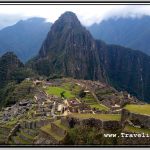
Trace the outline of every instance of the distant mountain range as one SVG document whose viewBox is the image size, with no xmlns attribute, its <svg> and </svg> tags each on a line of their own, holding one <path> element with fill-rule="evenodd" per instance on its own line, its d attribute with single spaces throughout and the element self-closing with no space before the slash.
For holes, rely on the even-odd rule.
<svg viewBox="0 0 150 150">
<path fill-rule="evenodd" d="M 131 48 L 137 50 L 139 50 L 149 55 L 150 55 L 150 45 L 147 43 L 150 43 L 150 37 L 149 39 L 150 31 L 149 27 L 150 25 L 150 17 L 148 16 L 144 16 L 140 18 L 112 18 L 105 21 L 103 21 L 99 24 L 94 24 L 91 26 L 87 28 L 91 33 L 95 39 L 99 39 L 104 41 L 110 44 L 115 44 L 120 45 Z M 8 51 L 12 51 L 24 62 L 26 62 L 33 57 L 37 55 L 42 44 L 51 27 L 52 23 L 50 23 L 46 22 L 44 18 L 41 18 L 35 17 L 26 20 L 22 20 L 13 25 L 0 30 L 0 55 L 1 55 Z"/>
<path fill-rule="evenodd" d="M 35 72 L 40 75 L 50 76 L 53 75 L 72 77 L 74 78 L 92 80 L 99 80 L 107 83 L 111 85 L 120 90 L 125 90 L 138 97 L 145 100 L 145 101 L 150 102 L 150 57 L 142 52 L 134 50 L 120 46 L 107 44 L 100 40 L 95 40 L 90 33 L 86 28 L 82 26 L 80 22 L 74 13 L 70 12 L 66 12 L 60 16 L 58 20 L 53 24 L 47 23 L 41 18 L 34 18 L 19 22 L 15 25 L 4 29 L 0 31 L 0 33 L 5 33 L 4 39 L 8 37 L 7 41 L 10 45 L 13 41 L 12 46 L 17 47 L 18 44 L 24 46 L 24 49 L 12 49 L 14 53 L 9 52 L 0 57 L 0 83 L 6 84 L 2 82 L 9 80 L 13 80 L 19 82 L 28 76 L 32 77 Z M 17 57 L 17 56 L 24 62 L 30 59 L 24 66 L 21 62 Z M 22 43 L 18 43 L 18 41 L 22 41 Z M 5 50 L 0 53 L 5 53 Z M 31 68 L 28 71 L 27 67 Z M 2 41 L 0 44 L 1 46 L 3 42 Z M 13 39 L 9 37 L 15 37 Z M 12 72 L 13 74 L 13 79 L 12 78 Z M 30 47 L 28 49 L 25 47 Z"/>
<path fill-rule="evenodd" d="M 41 45 L 47 34 L 50 29 L 51 23 L 46 22 L 44 18 L 38 18 L 34 17 L 26 20 L 22 20 L 18 22 L 14 25 L 7 27 L 1 30 L 0 31 L 0 55 L 1 55 L 8 51 L 12 51 L 24 62 L 25 62 L 37 54 L 41 46 Z"/>
<path fill-rule="evenodd" d="M 142 52 L 119 46 L 115 45 L 108 45 L 101 41 L 95 40 L 86 28 L 82 26 L 75 14 L 71 12 L 67 12 L 62 15 L 59 18 L 52 26 L 45 40 L 42 45 L 38 55 L 30 61 L 29 61 L 28 65 L 38 72 L 40 75 L 44 75 L 49 76 L 55 74 L 77 78 L 87 79 L 94 80 L 99 80 L 107 83 L 121 90 L 126 90 L 140 98 L 148 101 L 150 98 L 150 87 L 149 89 L 150 81 L 150 57 Z"/>
<path fill-rule="evenodd" d="M 131 48 L 137 50 L 139 50 L 149 55 L 150 55 L 150 16 L 143 16 L 139 18 L 135 17 L 137 18 L 113 18 L 100 22 L 102 23 L 96 24 L 91 25 L 93 26 L 88 27 L 88 29 L 92 34 L 94 38 L 102 40 L 110 44 L 115 44 L 120 45 Z"/>
</svg>

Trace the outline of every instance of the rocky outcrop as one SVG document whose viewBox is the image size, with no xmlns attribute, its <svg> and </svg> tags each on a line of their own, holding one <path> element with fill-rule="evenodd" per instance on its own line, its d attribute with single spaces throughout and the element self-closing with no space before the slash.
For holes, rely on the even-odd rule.
<svg viewBox="0 0 150 150">
<path fill-rule="evenodd" d="M 41 50 L 40 48 L 39 54 L 36 58 L 32 60 L 31 66 L 38 71 L 39 74 L 43 74 L 48 76 L 52 74 L 57 74 L 65 76 L 70 76 L 76 78 L 88 79 L 99 80 L 104 80 L 104 74 L 99 57 L 98 56 L 98 51 L 96 47 L 96 43 L 89 32 L 86 28 L 82 26 L 77 17 L 74 13 L 70 12 L 65 12 L 67 13 L 62 14 L 56 22 L 52 25 L 51 29 L 42 45 Z"/>
</svg>

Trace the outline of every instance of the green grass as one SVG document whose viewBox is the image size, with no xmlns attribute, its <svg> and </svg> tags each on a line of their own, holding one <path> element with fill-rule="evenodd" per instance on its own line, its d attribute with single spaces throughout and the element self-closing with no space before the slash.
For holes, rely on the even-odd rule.
<svg viewBox="0 0 150 150">
<path fill-rule="evenodd" d="M 81 119 L 86 119 L 91 118 L 100 119 L 104 121 L 110 121 L 108 120 L 113 121 L 120 121 L 121 117 L 121 115 L 117 114 L 81 114 L 73 113 L 75 114 L 71 114 L 70 116 Z"/>
<path fill-rule="evenodd" d="M 13 137 L 16 138 L 17 141 L 19 141 L 19 144 L 28 144 L 26 145 L 30 144 L 30 143 L 22 139 L 18 136 Z"/>
<path fill-rule="evenodd" d="M 113 93 L 114 92 L 110 89 L 105 88 L 103 89 L 99 89 L 96 91 L 96 95 L 109 95 Z"/>
<path fill-rule="evenodd" d="M 68 130 L 70 129 L 65 126 L 61 124 L 61 120 L 58 120 L 54 122 L 53 123 L 64 130 Z"/>
<path fill-rule="evenodd" d="M 14 118 L 15 119 L 11 120 L 4 125 L 3 127 L 10 128 L 10 129 L 14 127 L 17 123 L 18 120 Z"/>
<path fill-rule="evenodd" d="M 101 104 L 91 104 L 90 106 L 91 108 L 95 108 L 101 110 L 108 111 L 109 109 L 109 108 Z"/>
<path fill-rule="evenodd" d="M 71 83 L 69 82 L 65 82 L 67 83 L 63 83 L 62 85 L 65 89 L 70 91 L 71 87 Z"/>
<path fill-rule="evenodd" d="M 53 132 L 50 125 L 45 125 L 47 126 L 43 126 L 41 129 L 41 131 L 42 131 L 48 134 L 53 137 L 58 141 L 61 141 L 64 137 L 59 136 Z"/>
<path fill-rule="evenodd" d="M 101 110 L 107 111 L 110 109 L 104 105 L 98 103 L 95 99 L 91 93 L 89 93 L 87 94 L 86 95 L 82 100 L 84 100 L 86 104 L 88 104 L 91 108 L 95 108 Z"/>
<path fill-rule="evenodd" d="M 3 112 L 0 111 L 0 116 L 3 116 Z"/>
<path fill-rule="evenodd" d="M 64 89 L 66 88 L 58 87 L 52 87 L 50 86 L 47 88 L 46 89 L 47 94 L 51 95 L 55 95 L 56 96 L 61 97 L 60 93 L 62 93 L 64 91 L 65 92 L 64 95 L 66 98 L 73 98 L 74 96 L 71 92 L 71 91 Z"/>
<path fill-rule="evenodd" d="M 26 137 L 32 141 L 34 138 L 34 136 L 32 136 L 22 131 L 19 133 Z"/>
<path fill-rule="evenodd" d="M 63 82 L 62 87 L 66 90 L 72 91 L 71 92 L 72 94 L 76 96 L 77 96 L 79 92 L 81 89 L 81 87 L 74 83 L 68 82 L 64 83 Z"/>
<path fill-rule="evenodd" d="M 130 125 L 126 125 L 124 129 L 124 131 L 132 132 L 137 133 L 141 133 L 150 134 L 150 129 L 138 128 Z"/>
<path fill-rule="evenodd" d="M 127 106 L 123 107 L 131 112 L 135 113 L 142 114 L 150 115 L 150 104 L 145 104 L 147 105 L 125 105 Z"/>
</svg>

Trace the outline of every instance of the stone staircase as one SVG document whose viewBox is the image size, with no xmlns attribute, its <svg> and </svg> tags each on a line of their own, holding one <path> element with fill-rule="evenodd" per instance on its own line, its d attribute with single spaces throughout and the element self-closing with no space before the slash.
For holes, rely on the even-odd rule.
<svg viewBox="0 0 150 150">
<path fill-rule="evenodd" d="M 37 130 L 25 128 L 20 128 L 19 131 L 16 132 L 14 136 L 12 136 L 10 140 L 9 139 L 8 144 L 13 145 L 29 145 L 33 144 L 34 139 L 38 134 Z"/>
<path fill-rule="evenodd" d="M 53 122 L 49 125 L 43 126 L 40 130 L 39 138 L 38 139 L 35 143 L 36 144 L 50 144 L 52 145 L 63 144 L 63 141 L 67 134 L 67 130 L 70 129 L 64 125 L 61 121 L 62 120 L 57 120 Z"/>
</svg>

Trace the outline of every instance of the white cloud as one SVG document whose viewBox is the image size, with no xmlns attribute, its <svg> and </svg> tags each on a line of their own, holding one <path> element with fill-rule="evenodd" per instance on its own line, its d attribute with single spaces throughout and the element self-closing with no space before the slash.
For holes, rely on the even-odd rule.
<svg viewBox="0 0 150 150">
<path fill-rule="evenodd" d="M 77 14 L 78 17 L 82 24 L 86 25 L 86 26 L 90 25 L 94 23 L 97 23 L 105 19 L 116 16 L 117 17 L 138 17 L 144 14 L 149 15 L 150 15 L 150 6 L 148 5 L 0 5 L 0 26 L 1 28 L 5 26 L 11 25 L 15 23 L 21 19 L 24 19 L 37 16 L 47 18 L 48 21 L 53 22 L 63 13 L 66 11 L 72 11 Z"/>
</svg>

